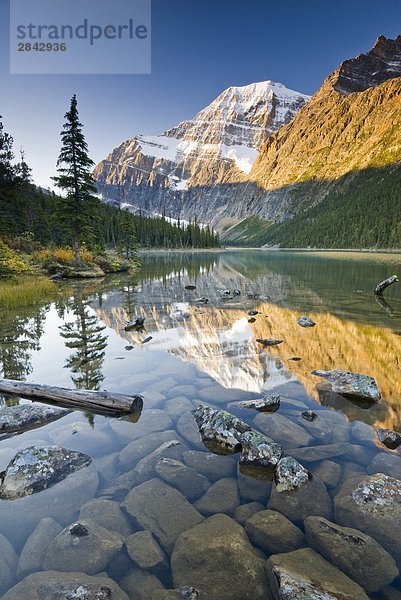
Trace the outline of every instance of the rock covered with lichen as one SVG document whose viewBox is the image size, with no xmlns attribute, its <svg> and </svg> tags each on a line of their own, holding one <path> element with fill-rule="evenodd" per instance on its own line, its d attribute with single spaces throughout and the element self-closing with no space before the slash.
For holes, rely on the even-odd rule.
<svg viewBox="0 0 401 600">
<path fill-rule="evenodd" d="M 377 473 L 360 481 L 351 482 L 347 487 L 344 483 L 344 489 L 340 490 L 335 500 L 335 521 L 341 525 L 356 528 L 377 540 L 395 559 L 400 569 L 401 563 L 401 539 L 399 533 L 401 526 L 401 481 L 381 473 Z"/>
<path fill-rule="evenodd" d="M 244 466 L 250 466 L 274 470 L 282 457 L 283 451 L 282 447 L 265 436 L 255 431 L 250 431 L 242 434 L 241 438 L 242 452 L 241 450 L 240 464 Z"/>
<path fill-rule="evenodd" d="M 100 575 L 90 576 L 81 572 L 71 573 L 52 571 L 43 571 L 28 576 L 12 588 L 3 596 L 3 600 L 19 600 L 23 599 L 36 600 L 53 599 L 96 600 L 128 600 L 128 595 L 109 577 Z"/>
<path fill-rule="evenodd" d="M 261 412 L 273 412 L 277 410 L 280 406 L 280 394 L 271 394 L 254 400 L 244 401 L 240 402 L 239 405 L 244 408 L 254 409 Z"/>
<path fill-rule="evenodd" d="M 10 500 L 34 494 L 50 487 L 66 478 L 70 474 L 89 465 L 92 460 L 88 455 L 58 446 L 33 446 L 19 451 L 11 461 L 6 470 L 0 490 L 0 498 Z"/>
<path fill-rule="evenodd" d="M 283 457 L 278 463 L 275 470 L 275 478 L 276 488 L 278 492 L 285 492 L 297 489 L 308 483 L 312 476 L 298 461 L 291 457 Z"/>
<path fill-rule="evenodd" d="M 199 429 L 203 442 L 210 444 L 215 444 L 222 449 L 235 452 L 241 449 L 241 435 L 248 431 L 251 431 L 251 427 L 244 422 L 228 412 L 223 410 L 217 410 L 205 405 L 200 404 L 193 412 L 194 417 Z"/>
<path fill-rule="evenodd" d="M 374 378 L 367 375 L 363 375 L 341 370 L 332 370 L 328 371 L 320 370 L 315 370 L 311 373 L 330 382 L 333 391 L 347 397 L 355 399 L 366 400 L 373 402 L 379 402 L 381 398 L 381 395 Z"/>
<path fill-rule="evenodd" d="M 401 445 L 401 435 L 398 433 L 392 430 L 384 428 L 375 428 L 377 435 L 379 441 L 388 448 L 393 450 L 397 448 Z"/>
</svg>

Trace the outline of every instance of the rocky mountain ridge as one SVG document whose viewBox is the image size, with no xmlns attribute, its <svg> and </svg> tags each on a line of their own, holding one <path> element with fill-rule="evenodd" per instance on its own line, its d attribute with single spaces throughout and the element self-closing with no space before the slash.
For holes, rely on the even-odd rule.
<svg viewBox="0 0 401 600">
<path fill-rule="evenodd" d="M 169 212 L 172 216 L 193 217 L 192 208 L 194 194 L 198 202 L 199 188 L 243 181 L 251 169 L 260 148 L 267 137 L 289 122 L 300 108 L 306 103 L 309 97 L 286 88 L 283 84 L 268 81 L 241 87 L 230 87 L 221 94 L 208 106 L 199 112 L 193 120 L 183 122 L 159 136 L 138 135 L 120 145 L 103 161 L 96 166 L 94 173 L 98 188 L 104 199 L 117 201 L 123 204 L 135 206 L 151 213 Z M 184 205 L 187 199 L 188 208 Z"/>
</svg>

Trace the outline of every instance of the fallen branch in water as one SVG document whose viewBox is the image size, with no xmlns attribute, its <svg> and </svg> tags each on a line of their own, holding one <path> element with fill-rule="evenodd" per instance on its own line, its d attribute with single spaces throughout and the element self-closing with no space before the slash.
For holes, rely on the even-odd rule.
<svg viewBox="0 0 401 600">
<path fill-rule="evenodd" d="M 383 281 L 376 286 L 374 293 L 378 296 L 382 295 L 386 288 L 393 284 L 400 281 L 397 275 L 394 275 L 389 278 Z"/>
<path fill-rule="evenodd" d="M 143 398 L 139 395 L 130 396 L 116 393 L 110 393 L 106 391 L 93 391 L 70 389 L 5 379 L 0 379 L 0 393 L 22 397 L 34 401 L 50 403 L 80 410 L 87 410 L 103 414 L 119 415 L 126 414 L 136 414 L 140 415 L 143 405 Z"/>
</svg>

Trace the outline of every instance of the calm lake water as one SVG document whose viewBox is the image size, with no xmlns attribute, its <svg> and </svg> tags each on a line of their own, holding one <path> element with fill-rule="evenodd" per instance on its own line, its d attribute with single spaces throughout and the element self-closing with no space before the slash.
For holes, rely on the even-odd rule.
<svg viewBox="0 0 401 600">
<path fill-rule="evenodd" d="M 332 454 L 308 461 L 298 459 L 323 482 L 326 505 L 335 498 L 345 480 L 380 472 L 401 478 L 400 452 L 387 450 L 361 423 L 401 431 L 401 284 L 389 287 L 381 304 L 376 301 L 372 291 L 378 282 L 401 271 L 401 256 L 381 254 L 237 251 L 220 253 L 178 253 L 142 255 L 142 271 L 134 276 L 115 276 L 99 281 L 58 283 L 64 293 L 57 302 L 0 314 L 0 369 L 2 377 L 70 387 L 144 395 L 144 407 L 139 420 L 115 419 L 73 411 L 58 421 L 0 440 L 0 471 L 4 470 L 17 451 L 32 445 L 55 444 L 87 453 L 93 458 L 88 477 L 69 486 L 64 482 L 24 500 L 0 501 L 0 529 L 19 555 L 28 553 L 26 542 L 42 518 L 50 517 L 64 527 L 77 520 L 81 507 L 96 498 L 123 505 L 122 515 L 103 519 L 101 502 L 89 517 L 125 536 L 147 528 L 143 519 L 127 514 L 125 498 L 137 486 L 162 475 L 155 461 L 139 463 L 165 442 L 176 438 L 184 447 L 165 456 L 179 460 L 207 478 L 206 486 L 226 479 L 227 496 L 201 498 L 204 491 L 184 494 L 203 516 L 224 512 L 243 524 L 246 511 L 237 508 L 247 504 L 250 512 L 267 508 L 274 484 L 247 476 L 237 470 L 238 455 L 219 458 L 206 470 L 203 456 L 210 453 L 202 444 L 190 410 L 202 402 L 230 411 L 284 446 L 288 454 L 297 457 L 297 448 L 337 445 Z M 115 580 L 131 599 L 158 599 L 156 589 L 198 584 L 188 575 L 186 581 L 168 565 L 172 548 L 149 526 L 166 555 L 166 563 L 153 569 L 139 568 L 125 547 L 99 570 Z M 335 394 L 310 372 L 315 369 L 340 369 L 374 376 L 382 395 L 383 401 L 368 408 Z M 238 402 L 274 392 L 281 395 L 281 408 L 271 416 L 239 408 Z M 305 514 L 320 514 L 335 522 L 333 512 L 303 506 L 298 515 L 283 511 L 303 532 Z M 146 317 L 144 332 L 125 332 L 125 323 L 138 315 Z M 236 599 L 235 591 L 204 590 L 201 599 Z M 13 585 L 30 572 L 44 570 L 42 565 L 20 568 L 6 587 Z M 274 348 L 262 349 L 255 338 L 279 338 L 285 342 Z M 306 314 L 316 322 L 316 328 L 304 329 L 297 324 L 297 317 Z M 299 416 L 303 410 L 314 410 L 319 418 L 312 425 Z M 268 558 L 267 550 L 252 539 L 256 549 L 255 560 Z M 238 290 L 242 293 L 226 301 L 218 292 L 223 289 Z M 385 593 L 401 593 L 401 585 L 397 577 Z M 387 598 L 384 592 L 367 590 L 368 597 Z M 260 311 L 254 323 L 249 322 L 248 310 Z M 341 444 L 352 444 L 352 453 L 342 451 Z M 60 555 L 60 570 L 71 570 Z M 207 305 L 197 302 L 201 296 L 211 299 Z M 171 515 L 173 522 L 180 522 L 180 514 Z M 278 501 L 268 505 L 280 512 Z M 196 285 L 196 290 L 185 290 L 185 285 Z M 2 398 L 9 405 L 19 401 Z M 182 493 L 182 483 L 175 485 Z"/>
</svg>

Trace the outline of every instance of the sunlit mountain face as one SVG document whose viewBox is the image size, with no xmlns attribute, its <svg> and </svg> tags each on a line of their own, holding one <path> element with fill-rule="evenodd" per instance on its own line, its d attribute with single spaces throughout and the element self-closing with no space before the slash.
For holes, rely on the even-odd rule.
<svg viewBox="0 0 401 600">
<path fill-rule="evenodd" d="M 132 352 L 147 352 L 151 362 L 153 353 L 164 351 L 194 365 L 224 387 L 260 394 L 280 388 L 286 395 L 289 384 L 301 384 L 308 395 L 327 407 L 342 410 L 349 418 L 398 429 L 401 421 L 400 372 L 401 340 L 397 312 L 399 300 L 389 296 L 391 310 L 376 304 L 366 281 L 365 265 L 351 260 L 347 270 L 343 263 L 336 276 L 337 266 L 333 260 L 331 277 L 318 289 L 320 270 L 328 267 L 327 261 L 317 262 L 311 257 L 305 266 L 277 257 L 268 266 L 261 252 L 259 257 L 244 271 L 238 257 L 210 257 L 193 273 L 189 264 L 171 267 L 147 277 L 145 264 L 142 280 L 131 286 L 125 284 L 104 293 L 91 304 L 101 320 L 133 346 Z M 331 392 L 329 386 L 310 373 L 315 369 L 342 369 L 375 377 L 385 402 L 367 409 Z M 138 314 L 145 317 L 145 332 L 125 332 L 125 324 Z M 306 313 L 316 322 L 316 328 L 304 329 L 297 324 L 297 317 Z M 265 349 L 257 341 L 258 337 L 284 340 L 282 344 Z M 223 289 L 238 290 L 240 295 L 227 298 L 220 297 Z M 373 262 L 369 267 L 373 278 L 379 266 Z M 185 286 L 196 281 L 196 290 L 186 290 Z M 250 309 L 259 312 L 251 323 Z M 337 275 L 343 283 L 335 289 Z M 210 300 L 205 306 L 199 299 L 204 297 Z M 337 314 L 326 309 L 335 306 Z"/>
</svg>

